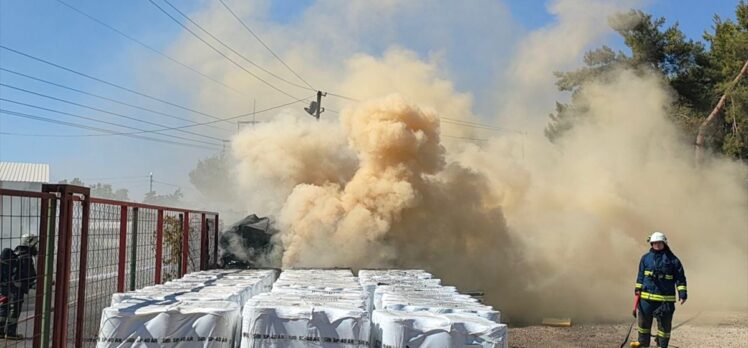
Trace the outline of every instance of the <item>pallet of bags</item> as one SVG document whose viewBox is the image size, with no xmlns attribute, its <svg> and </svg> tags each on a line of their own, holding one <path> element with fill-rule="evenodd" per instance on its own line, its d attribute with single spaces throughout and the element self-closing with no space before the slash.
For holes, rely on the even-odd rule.
<svg viewBox="0 0 748 348">
<path fill-rule="evenodd" d="M 241 309 L 248 299 L 263 292 L 269 291 L 278 273 L 272 270 L 217 271 L 196 272 L 175 280 L 130 292 L 113 294 L 111 305 L 103 310 L 99 333 L 96 339 L 98 347 L 233 347 L 239 344 L 239 326 L 241 322 Z"/>
<path fill-rule="evenodd" d="M 490 320 L 467 314 L 446 314 L 427 312 L 408 312 L 385 310 L 375 310 L 372 318 L 373 324 L 372 334 L 373 348 L 413 348 L 417 347 L 490 348 L 508 348 L 506 325 L 496 323 Z"/>
<path fill-rule="evenodd" d="M 192 302 L 156 301 L 137 303 L 125 301 L 113 306 L 103 309 L 97 345 L 98 348 L 115 347 L 233 347 L 235 341 L 236 329 L 240 319 L 240 311 L 237 303 L 222 301 L 198 301 Z"/>
<path fill-rule="evenodd" d="M 369 347 L 370 328 L 371 324 L 366 306 L 366 296 L 357 280 L 349 270 L 287 270 L 282 273 L 270 292 L 259 295 L 251 299 L 244 307 L 242 318 L 242 347 L 286 347 L 290 348 L 313 347 Z"/>
<path fill-rule="evenodd" d="M 459 293 L 455 287 L 441 285 L 440 280 L 432 278 L 429 273 L 419 270 L 363 270 L 359 272 L 360 283 L 372 293 L 372 342 L 374 347 L 403 348 L 430 347 L 490 347 L 503 348 L 507 347 L 507 326 L 500 323 L 500 312 L 470 296 Z"/>
</svg>

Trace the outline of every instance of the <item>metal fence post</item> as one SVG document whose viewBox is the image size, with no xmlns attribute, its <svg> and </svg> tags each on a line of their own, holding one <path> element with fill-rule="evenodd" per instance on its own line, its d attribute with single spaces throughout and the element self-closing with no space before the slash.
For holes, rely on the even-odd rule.
<svg viewBox="0 0 748 348">
<path fill-rule="evenodd" d="M 213 262 L 214 267 L 217 267 L 218 263 L 218 256 L 219 234 L 220 230 L 219 223 L 219 215 L 217 214 L 215 215 L 214 230 L 214 246 L 213 244 L 214 250 L 213 254 L 214 256 L 214 264 Z"/>
<path fill-rule="evenodd" d="M 82 347 L 83 337 L 83 325 L 85 321 L 85 309 L 86 277 L 88 253 L 88 238 L 90 215 L 90 195 L 86 193 L 85 198 L 82 202 L 82 218 L 81 225 L 79 267 L 79 275 L 77 301 L 77 307 L 75 337 L 75 347 Z"/>
<path fill-rule="evenodd" d="M 180 259 L 177 265 L 177 273 L 178 277 L 181 277 L 183 273 L 182 269 L 183 265 L 183 253 L 182 251 L 183 247 L 183 243 L 179 243 L 179 249 Z M 180 233 L 182 233 L 182 239 L 184 234 L 183 232 L 184 226 L 183 220 L 184 222 L 184 215 L 180 213 L 178 216 Z"/>
<path fill-rule="evenodd" d="M 55 245 L 57 214 L 58 199 L 54 199 L 50 205 L 51 214 L 48 222 L 49 230 L 48 238 L 46 242 L 47 246 L 45 260 L 44 301 L 43 306 L 44 316 L 44 320 L 42 328 L 42 347 L 50 347 L 50 332 L 52 320 L 53 282 L 53 274 L 56 254 Z"/>
<path fill-rule="evenodd" d="M 162 276 L 161 275 L 162 271 L 163 255 L 163 238 L 164 212 L 161 208 L 157 212 L 157 224 L 156 235 L 155 266 L 155 278 L 154 280 L 155 284 L 161 284 L 162 280 Z"/>
<path fill-rule="evenodd" d="M 200 251 L 200 270 L 204 270 L 207 269 L 208 261 L 207 259 L 208 239 L 206 220 L 206 214 L 202 212 L 201 216 Z"/>
<path fill-rule="evenodd" d="M 127 232 L 128 207 L 125 205 L 121 205 L 120 210 L 120 228 L 118 260 L 117 285 L 117 292 L 125 292 L 125 280 L 124 278 L 125 274 L 126 252 L 126 246 L 127 240 L 126 236 Z"/>
<path fill-rule="evenodd" d="M 37 262 L 38 268 L 42 271 L 37 273 L 37 289 L 41 289 L 41 294 L 36 293 L 35 306 L 34 330 L 33 345 L 34 348 L 45 347 L 49 347 L 51 303 L 52 287 L 52 275 L 54 264 L 54 247 L 57 198 L 48 199 L 44 197 L 41 201 L 40 213 L 39 252 Z"/>
<path fill-rule="evenodd" d="M 181 262 L 182 266 L 181 268 L 180 277 L 187 273 L 188 265 L 188 260 L 190 252 L 189 247 L 190 222 L 189 212 L 184 211 L 184 218 L 182 222 L 183 223 L 182 230 L 183 235 L 182 238 L 182 258 Z"/>
<path fill-rule="evenodd" d="M 68 322 L 69 304 L 72 240 L 73 233 L 74 195 L 79 194 L 89 197 L 90 190 L 89 188 L 70 185 L 64 185 L 46 184 L 41 187 L 43 192 L 51 193 L 58 192 L 60 195 L 60 213 L 58 229 L 58 250 L 56 260 L 56 271 L 55 276 L 53 329 L 52 331 L 53 347 L 61 347 L 68 346 Z M 82 234 L 87 234 L 87 225 L 82 230 Z M 78 284 L 80 288 L 86 284 Z"/>
<path fill-rule="evenodd" d="M 136 288 L 136 274 L 137 248 L 138 226 L 139 210 L 136 206 L 133 209 L 131 240 L 130 267 L 129 291 L 134 291 Z"/>
<path fill-rule="evenodd" d="M 43 188 L 51 190 L 46 192 L 60 192 L 60 212 L 58 232 L 58 250 L 56 264 L 54 314 L 53 325 L 53 347 L 63 347 L 67 345 L 68 298 L 70 285 L 70 259 L 72 227 L 72 196 L 68 191 L 67 187 L 63 185 L 51 185 Z"/>
</svg>

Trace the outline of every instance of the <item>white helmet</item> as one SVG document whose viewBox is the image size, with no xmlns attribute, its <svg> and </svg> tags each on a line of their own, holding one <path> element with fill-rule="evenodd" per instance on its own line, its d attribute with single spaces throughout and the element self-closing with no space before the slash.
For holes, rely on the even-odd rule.
<svg viewBox="0 0 748 348">
<path fill-rule="evenodd" d="M 39 241 L 38 237 L 36 235 L 32 235 L 27 233 L 22 236 L 20 245 L 31 247 L 35 247 L 38 245 Z"/>
<path fill-rule="evenodd" d="M 648 243 L 662 242 L 666 244 L 667 244 L 667 238 L 665 234 L 661 232 L 654 232 L 648 239 Z"/>
</svg>

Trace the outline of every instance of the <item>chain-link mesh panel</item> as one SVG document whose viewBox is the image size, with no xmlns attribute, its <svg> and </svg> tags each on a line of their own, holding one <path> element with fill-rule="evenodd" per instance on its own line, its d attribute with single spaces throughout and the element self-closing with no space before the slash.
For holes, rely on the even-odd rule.
<svg viewBox="0 0 748 348">
<path fill-rule="evenodd" d="M 18 196 L 0 193 L 0 330 L 11 335 L 21 335 L 24 339 L 18 341 L 0 340 L 0 347 L 32 347 L 34 334 L 34 326 L 39 313 L 36 309 L 37 296 L 42 296 L 42 292 L 36 290 L 37 272 L 37 260 L 38 240 L 42 213 L 41 208 L 42 198 L 30 196 Z"/>
<path fill-rule="evenodd" d="M 135 264 L 136 271 L 135 282 L 135 289 L 154 284 L 156 261 L 155 249 L 156 241 L 157 215 L 158 211 L 153 209 L 139 209 L 138 216 L 138 227 L 137 244 Z"/>
<path fill-rule="evenodd" d="M 117 280 L 119 257 L 118 253 L 119 247 L 121 207 L 115 205 L 92 203 L 90 207 L 88 241 L 88 255 L 86 273 L 86 287 L 85 292 L 86 298 L 84 315 L 85 319 L 83 332 L 84 346 L 93 345 L 98 334 L 101 313 L 104 308 L 110 305 L 111 295 L 117 291 Z"/>
<path fill-rule="evenodd" d="M 189 236 L 189 250 L 187 266 L 187 272 L 192 272 L 200 270 L 201 250 L 201 214 L 197 213 L 189 214 L 189 229 L 190 227 Z"/>
<path fill-rule="evenodd" d="M 208 240 L 207 247 L 206 257 L 207 257 L 206 265 L 210 268 L 216 267 L 217 258 L 215 254 L 216 240 L 216 236 L 215 232 L 216 230 L 215 219 L 215 215 L 206 215 L 206 219 L 207 239 Z"/>
<path fill-rule="evenodd" d="M 68 307 L 67 320 L 67 337 L 69 345 L 73 345 L 75 337 L 76 323 L 79 318 L 77 313 L 78 295 L 79 282 L 81 251 L 82 242 L 81 237 L 83 217 L 83 211 L 82 202 L 78 201 L 71 201 L 70 213 L 72 216 L 72 228 L 70 232 L 70 248 L 66 253 L 70 259 L 70 272 L 68 276 L 68 294 L 67 303 Z M 85 320 L 85 318 L 80 319 Z"/>
<path fill-rule="evenodd" d="M 162 283 L 179 277 L 179 270 L 181 261 L 182 233 L 182 227 L 181 218 L 182 214 L 172 211 L 164 211 L 163 242 L 162 267 Z"/>
<path fill-rule="evenodd" d="M 78 338 L 86 346 L 94 346 L 97 338 L 102 310 L 110 304 L 111 296 L 118 290 L 118 282 L 122 281 L 125 288 L 139 288 L 160 282 L 155 279 L 157 264 L 156 253 L 158 222 L 158 209 L 150 207 L 132 207 L 138 204 L 94 199 L 90 202 L 88 215 L 84 216 L 84 197 L 60 200 L 55 194 L 0 190 L 0 251 L 6 254 L 17 252 L 22 241 L 30 241 L 24 235 L 39 236 L 41 225 L 46 239 L 46 258 L 35 255 L 29 258 L 38 275 L 34 276 L 10 267 L 18 263 L 18 257 L 9 257 L 7 264 L 4 258 L 0 272 L 0 293 L 7 305 L 0 307 L 0 329 L 6 330 L 9 316 L 17 323 L 17 333 L 26 337 L 20 340 L 0 340 L 0 347 L 32 347 L 35 338 L 42 342 L 51 343 L 52 332 L 61 329 L 67 332 L 66 346 L 73 346 Z M 182 259 L 183 213 L 164 207 L 162 230 L 163 235 L 162 254 L 162 282 L 180 277 Z M 189 233 L 187 272 L 198 270 L 201 264 L 202 242 L 202 212 L 189 212 Z M 55 291 L 53 284 L 64 285 L 67 292 L 67 322 L 65 327 L 56 326 L 53 318 Z M 212 265 L 214 248 L 217 242 L 214 235 L 215 214 L 205 213 L 207 265 Z M 59 246 L 60 234 L 57 230 L 62 218 L 70 218 L 69 246 Z M 69 260 L 70 271 L 63 279 L 56 279 L 57 261 Z M 28 288 L 21 302 L 17 293 L 10 294 L 10 284 L 26 283 Z M 81 278 L 81 260 L 86 246 L 84 278 Z M 83 239 L 83 222 L 88 219 L 88 238 Z M 120 258 L 120 246 L 121 236 L 125 241 L 124 258 Z M 70 203 L 67 216 L 60 216 L 64 203 Z M 122 208 L 127 211 L 127 220 L 122 224 Z M 80 288 L 85 289 L 85 299 L 80 297 Z M 42 202 L 47 202 L 48 208 L 44 210 Z M 78 326 L 83 331 L 76 337 Z M 120 275 L 119 269 L 123 266 L 125 272 Z M 45 268 L 52 271 L 44 274 Z M 45 302 L 48 313 L 44 313 Z"/>
</svg>

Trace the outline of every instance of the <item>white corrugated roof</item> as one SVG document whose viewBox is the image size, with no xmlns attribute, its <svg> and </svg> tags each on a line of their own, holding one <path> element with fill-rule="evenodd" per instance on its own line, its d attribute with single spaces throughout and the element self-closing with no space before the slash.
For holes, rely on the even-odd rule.
<svg viewBox="0 0 748 348">
<path fill-rule="evenodd" d="M 49 165 L 47 164 L 9 162 L 0 162 L 0 181 L 15 182 L 49 183 L 49 172 Z"/>
</svg>

